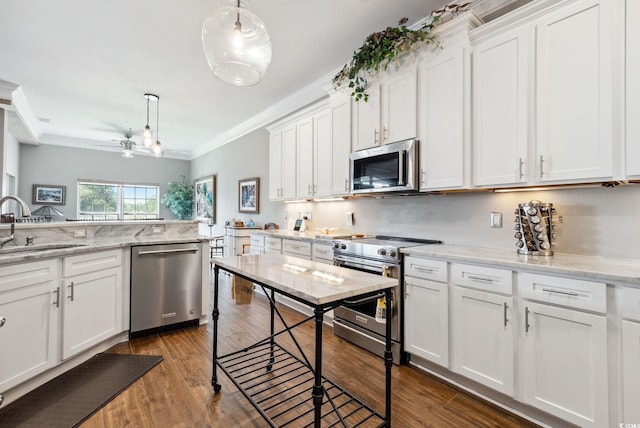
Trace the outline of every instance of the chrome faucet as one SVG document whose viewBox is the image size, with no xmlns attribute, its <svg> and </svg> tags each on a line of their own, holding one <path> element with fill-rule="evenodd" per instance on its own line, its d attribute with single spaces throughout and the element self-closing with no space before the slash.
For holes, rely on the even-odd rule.
<svg viewBox="0 0 640 428">
<path fill-rule="evenodd" d="M 13 200 L 19 204 L 21 208 L 22 217 L 27 217 L 31 216 L 31 212 L 26 203 L 21 199 L 15 196 L 8 195 L 0 198 L 0 209 L 4 203 L 8 200 Z M 12 218 L 10 232 L 10 236 L 0 239 L 0 249 L 6 244 L 11 241 L 15 239 L 14 237 L 15 227 L 15 220 Z"/>
</svg>

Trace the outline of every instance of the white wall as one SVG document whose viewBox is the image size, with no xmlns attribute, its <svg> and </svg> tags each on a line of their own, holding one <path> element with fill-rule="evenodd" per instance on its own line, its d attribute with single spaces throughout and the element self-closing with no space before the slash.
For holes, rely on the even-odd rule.
<svg viewBox="0 0 640 428">
<path fill-rule="evenodd" d="M 268 196 L 268 161 L 269 157 L 268 132 L 264 129 L 259 129 L 234 141 L 204 155 L 192 161 L 191 168 L 191 180 L 210 175 L 216 175 L 216 222 L 211 231 L 213 236 L 221 235 L 225 232 L 224 227 L 225 221 L 236 218 L 246 222 L 252 219 L 258 225 L 262 227 L 265 223 L 272 222 L 279 223 L 281 219 L 282 208 L 280 203 L 270 202 Z M 245 178 L 259 177 L 260 181 L 259 214 L 238 213 L 238 181 Z M 209 234 L 209 228 L 204 225 L 200 227 L 201 233 Z"/>
<path fill-rule="evenodd" d="M 68 218 L 77 218 L 77 181 L 84 179 L 109 180 L 132 183 L 158 184 L 160 188 L 160 196 L 164 195 L 170 181 L 179 181 L 181 175 L 190 178 L 190 161 L 164 158 L 156 158 L 142 155 L 129 159 L 124 158 L 118 153 L 50 145 L 35 146 L 20 144 L 20 158 L 19 197 L 28 202 L 32 209 L 39 208 L 30 204 L 33 184 L 66 185 L 66 205 L 58 207 Z M 160 216 L 166 219 L 174 219 L 173 214 L 160 203 Z"/>
</svg>

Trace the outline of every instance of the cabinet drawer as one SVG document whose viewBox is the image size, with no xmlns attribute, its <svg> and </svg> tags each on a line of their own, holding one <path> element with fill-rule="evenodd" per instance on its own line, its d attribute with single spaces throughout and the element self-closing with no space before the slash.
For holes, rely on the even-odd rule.
<svg viewBox="0 0 640 428">
<path fill-rule="evenodd" d="M 601 313 L 606 313 L 606 284 L 604 283 L 534 274 L 526 273 L 520 273 L 518 280 L 518 286 L 523 298 L 537 301 L 546 302 L 568 307 L 593 311 Z"/>
<path fill-rule="evenodd" d="M 115 250 L 112 250 L 85 254 L 67 257 L 63 261 L 63 276 L 68 277 L 76 275 L 83 274 L 113 267 L 121 266 L 122 258 L 122 252 L 119 248 Z"/>
<path fill-rule="evenodd" d="M 280 238 L 268 237 L 269 236 L 265 237 L 265 247 L 272 252 L 281 252 L 282 250 L 282 239 Z"/>
<path fill-rule="evenodd" d="M 623 287 L 623 291 L 622 293 L 623 297 L 622 308 L 623 318 L 631 320 L 640 321 L 640 288 L 627 287 Z"/>
<path fill-rule="evenodd" d="M 42 261 L 11 265 L 0 267 L 0 293 L 24 287 L 45 283 L 49 281 L 57 279 L 58 275 L 58 259 L 51 259 Z"/>
<path fill-rule="evenodd" d="M 405 271 L 405 275 L 444 283 L 448 282 L 448 263 L 444 261 L 426 259 L 410 256 L 406 256 L 404 260 Z"/>
<path fill-rule="evenodd" d="M 309 258 L 311 257 L 311 243 L 302 241 L 293 240 L 289 240 L 283 239 L 283 253 L 294 255 L 298 255 Z"/>
<path fill-rule="evenodd" d="M 459 264 L 451 264 L 451 275 L 453 283 L 463 286 L 507 295 L 513 295 L 513 290 L 512 286 L 513 280 L 512 271 L 508 270 L 471 265 Z"/>
<path fill-rule="evenodd" d="M 312 255 L 313 260 L 318 259 L 328 261 L 333 261 L 333 246 L 329 245 L 319 244 L 313 244 L 312 249 L 313 254 Z"/>
<path fill-rule="evenodd" d="M 252 247 L 264 247 L 265 240 L 265 236 L 263 235 L 252 235 L 254 234 L 250 235 L 250 243 Z"/>
</svg>

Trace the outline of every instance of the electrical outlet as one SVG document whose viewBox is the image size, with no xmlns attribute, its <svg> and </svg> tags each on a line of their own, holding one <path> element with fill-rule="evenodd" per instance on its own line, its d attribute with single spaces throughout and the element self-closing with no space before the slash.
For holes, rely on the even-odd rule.
<svg viewBox="0 0 640 428">
<path fill-rule="evenodd" d="M 312 220 L 312 212 L 305 212 L 304 215 L 307 219 L 308 220 Z"/>
<path fill-rule="evenodd" d="M 493 212 L 491 213 L 490 222 L 490 227 L 493 228 L 502 228 L 502 213 L 500 212 Z"/>
<path fill-rule="evenodd" d="M 297 212 L 297 216 L 296 219 L 302 219 L 302 215 L 301 212 Z"/>
<path fill-rule="evenodd" d="M 347 212 L 345 218 L 345 222 L 347 226 L 353 226 L 354 224 L 354 213 L 352 212 Z"/>
<path fill-rule="evenodd" d="M 152 233 L 155 234 L 161 234 L 163 231 L 163 227 L 161 226 L 153 226 L 152 229 Z"/>
<path fill-rule="evenodd" d="M 76 238 L 86 238 L 87 234 L 87 230 L 85 229 L 77 229 L 73 231 L 73 236 Z"/>
<path fill-rule="evenodd" d="M 289 215 L 288 211 L 284 211 L 284 219 L 287 220 L 288 220 L 289 216 Z"/>
</svg>

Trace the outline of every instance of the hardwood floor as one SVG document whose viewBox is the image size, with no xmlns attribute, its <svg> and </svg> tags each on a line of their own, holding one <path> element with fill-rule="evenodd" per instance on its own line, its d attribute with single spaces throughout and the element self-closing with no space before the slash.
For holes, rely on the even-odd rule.
<svg viewBox="0 0 640 428">
<path fill-rule="evenodd" d="M 266 423 L 224 374 L 218 370 L 222 391 L 215 395 L 211 386 L 212 362 L 212 323 L 203 326 L 181 329 L 136 339 L 115 346 L 108 352 L 162 355 L 164 360 L 84 423 L 82 428 L 128 427 L 265 427 Z M 392 427 L 531 427 L 535 425 L 478 400 L 408 366 L 393 366 Z M 384 365 L 381 359 L 333 335 L 329 328 L 324 328 L 323 374 L 335 381 L 382 413 L 384 408 Z M 236 305 L 230 298 L 230 290 L 223 285 L 220 292 L 219 348 L 221 352 L 231 351 L 265 337 L 268 332 L 268 304 L 264 296 L 256 295 L 250 305 Z M 305 352 L 313 359 L 314 329 L 312 323 L 307 323 L 296 330 L 296 336 Z M 283 306 L 282 311 L 288 322 L 305 318 L 300 314 Z M 287 337 L 278 342 L 290 349 Z"/>
</svg>

